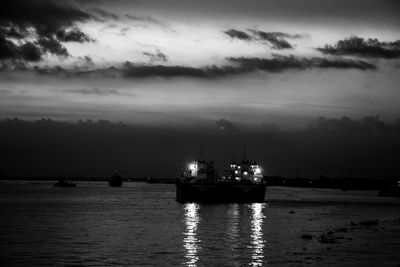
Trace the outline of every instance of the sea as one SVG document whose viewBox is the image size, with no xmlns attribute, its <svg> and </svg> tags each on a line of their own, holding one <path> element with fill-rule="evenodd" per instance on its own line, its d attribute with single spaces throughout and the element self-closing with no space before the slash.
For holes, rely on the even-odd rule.
<svg viewBox="0 0 400 267">
<path fill-rule="evenodd" d="M 53 188 L 54 182 L 42 181 L 1 181 L 0 186 L 0 266 L 270 266 L 400 266 L 400 198 L 378 197 L 376 191 L 345 191 L 330 189 L 320 189 L 285 187 L 267 187 L 266 203 L 240 204 L 203 204 L 189 203 L 183 204 L 175 202 L 175 186 L 170 184 L 124 183 L 123 188 L 111 188 L 104 182 L 77 182 L 77 188 Z"/>
</svg>

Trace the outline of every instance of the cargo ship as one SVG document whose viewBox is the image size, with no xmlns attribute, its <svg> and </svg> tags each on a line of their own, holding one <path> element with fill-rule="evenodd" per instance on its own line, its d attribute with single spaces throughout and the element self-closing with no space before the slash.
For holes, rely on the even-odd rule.
<svg viewBox="0 0 400 267">
<path fill-rule="evenodd" d="M 263 177 L 261 167 L 255 162 L 249 161 L 245 155 L 243 159 L 240 163 L 232 162 L 227 168 L 224 176 L 218 176 L 213 161 L 205 161 L 201 156 L 199 160 L 191 162 L 187 165 L 187 169 L 182 176 L 176 183 L 176 201 L 183 203 L 187 202 L 206 203 L 251 203 L 264 202 L 267 184 Z"/>
</svg>

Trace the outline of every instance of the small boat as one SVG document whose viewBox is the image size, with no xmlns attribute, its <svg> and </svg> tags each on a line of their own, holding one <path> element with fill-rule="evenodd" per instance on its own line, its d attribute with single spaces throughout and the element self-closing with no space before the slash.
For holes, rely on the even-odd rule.
<svg viewBox="0 0 400 267">
<path fill-rule="evenodd" d="M 261 167 L 255 162 L 252 163 L 245 157 L 239 165 L 234 162 L 227 167 L 226 175 L 221 177 L 217 175 L 212 161 L 207 162 L 201 156 L 199 160 L 190 163 L 181 178 L 176 181 L 176 200 L 182 203 L 186 202 L 209 203 L 250 203 L 265 202 L 265 194 L 267 185 L 262 174 Z"/>
<path fill-rule="evenodd" d="M 76 187 L 76 184 L 75 184 L 71 182 L 66 181 L 62 179 L 61 179 L 56 183 L 55 182 L 54 187 Z"/>
<path fill-rule="evenodd" d="M 112 187 L 122 187 L 123 182 L 123 178 L 119 175 L 117 170 L 114 171 L 114 176 L 109 179 L 109 186 Z"/>
</svg>

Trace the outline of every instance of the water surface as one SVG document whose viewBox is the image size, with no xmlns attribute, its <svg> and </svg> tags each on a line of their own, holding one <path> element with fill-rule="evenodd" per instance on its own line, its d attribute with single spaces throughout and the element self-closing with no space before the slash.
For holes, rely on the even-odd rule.
<svg viewBox="0 0 400 267">
<path fill-rule="evenodd" d="M 50 182 L 0 182 L 0 262 L 5 266 L 81 265 L 86 266 L 122 265 L 131 266 L 262 266 L 271 264 L 278 265 L 365 265 L 369 266 L 380 265 L 394 266 L 400 263 L 400 203 L 399 199 L 377 197 L 374 191 L 348 191 L 275 187 L 267 188 L 267 203 L 206 205 L 192 203 L 182 204 L 175 202 L 175 185 L 135 183 L 125 183 L 123 188 L 111 188 L 105 183 L 91 182 L 79 182 L 77 188 L 54 188 Z M 320 242 L 320 236 L 331 231 L 334 238 L 333 242 Z M 363 226 L 358 222 L 378 220 L 377 225 Z M 312 235 L 311 241 L 300 237 L 305 234 Z"/>
</svg>

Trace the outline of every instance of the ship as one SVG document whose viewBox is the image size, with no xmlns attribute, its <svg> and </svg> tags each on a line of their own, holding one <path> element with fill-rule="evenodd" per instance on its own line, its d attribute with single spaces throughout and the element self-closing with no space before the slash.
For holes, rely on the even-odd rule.
<svg viewBox="0 0 400 267">
<path fill-rule="evenodd" d="M 66 181 L 62 179 L 61 179 L 53 185 L 55 186 L 53 187 L 76 187 L 76 184 L 75 184 L 71 182 Z"/>
<path fill-rule="evenodd" d="M 258 164 L 247 159 L 246 154 L 241 162 L 237 163 L 234 161 L 227 167 L 224 176 L 219 176 L 216 171 L 213 161 L 207 161 L 203 159 L 201 154 L 199 159 L 188 164 L 186 170 L 180 179 L 177 179 L 176 186 L 176 201 L 183 203 L 189 202 L 202 203 L 260 203 L 265 202 L 265 194 L 267 185 L 263 177 L 261 168 Z"/>
<path fill-rule="evenodd" d="M 119 175 L 117 169 L 116 171 L 115 169 L 114 174 L 109 180 L 109 186 L 112 187 L 122 187 L 123 182 L 123 178 Z"/>
</svg>

